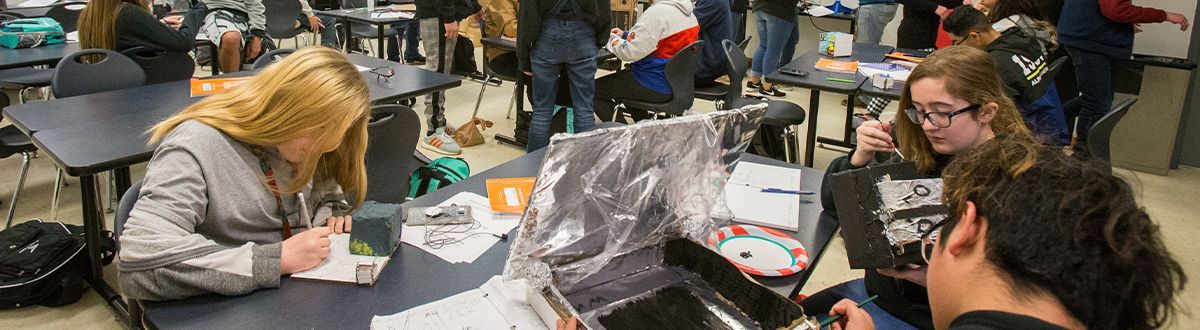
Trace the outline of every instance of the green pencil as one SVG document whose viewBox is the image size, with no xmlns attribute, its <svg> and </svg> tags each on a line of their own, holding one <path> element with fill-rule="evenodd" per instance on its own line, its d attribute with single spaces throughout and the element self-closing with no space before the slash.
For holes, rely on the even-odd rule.
<svg viewBox="0 0 1200 330">
<path fill-rule="evenodd" d="M 831 77 L 827 77 L 826 80 L 835 82 L 850 83 L 855 83 L 856 81 L 851 80 L 847 79 Z"/>
<path fill-rule="evenodd" d="M 843 315 L 839 314 L 834 316 L 829 317 L 820 323 L 820 328 L 825 328 L 842 317 Z M 863 306 L 871 302 L 876 299 L 879 295 L 874 295 L 863 301 L 857 304 L 857 307 L 861 308 Z"/>
</svg>

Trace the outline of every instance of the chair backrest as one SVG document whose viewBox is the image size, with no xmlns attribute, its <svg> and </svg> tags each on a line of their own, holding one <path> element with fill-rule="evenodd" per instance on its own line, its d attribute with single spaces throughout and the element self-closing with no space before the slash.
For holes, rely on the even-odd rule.
<svg viewBox="0 0 1200 330">
<path fill-rule="evenodd" d="M 748 46 L 749 42 L 752 40 L 752 36 L 745 36 L 745 38 L 737 44 L 738 47 L 744 51 Z"/>
<path fill-rule="evenodd" d="M 86 2 L 63 2 L 54 5 L 46 12 L 45 16 L 53 19 L 60 24 L 64 32 L 72 32 L 77 31 L 77 24 L 82 11 L 83 11 L 87 4 Z"/>
<path fill-rule="evenodd" d="M 252 69 L 254 70 L 258 70 L 266 67 L 277 60 L 285 57 L 295 52 L 295 49 L 277 49 L 268 52 L 259 57 L 253 64 Z"/>
<path fill-rule="evenodd" d="M 729 62 L 729 91 L 726 95 L 725 104 L 734 104 L 735 101 L 743 97 L 742 84 L 743 79 L 749 66 L 748 61 L 743 49 L 740 44 L 736 44 L 730 40 L 725 40 L 722 42 Z"/>
<path fill-rule="evenodd" d="M 421 122 L 415 111 L 406 106 L 391 104 L 372 107 L 372 119 L 368 126 L 369 141 L 365 158 L 368 178 L 367 199 L 383 203 L 403 203 L 409 192 L 409 174 L 419 166 L 414 155 L 421 131 Z"/>
<path fill-rule="evenodd" d="M 672 97 L 671 106 L 661 110 L 669 115 L 680 116 L 694 104 L 695 90 L 695 73 L 699 59 L 698 55 L 703 44 L 703 40 L 697 40 L 679 51 L 666 63 L 664 71 L 668 83 L 672 90 Z"/>
<path fill-rule="evenodd" d="M 122 233 L 123 227 L 128 219 L 134 205 L 137 200 L 142 186 L 142 182 L 138 181 L 131 186 L 122 196 L 115 212 L 114 223 L 114 240 L 116 241 L 118 250 L 120 246 L 120 242 L 119 238 Z"/>
<path fill-rule="evenodd" d="M 85 49 L 69 55 L 61 59 L 55 68 L 51 86 L 54 96 L 60 98 L 140 86 L 144 84 L 146 77 L 141 67 L 129 57 L 113 51 L 104 49 Z M 92 63 L 83 63 L 84 58 L 93 59 Z"/>
<path fill-rule="evenodd" d="M 1088 150 L 1094 158 L 1111 161 L 1110 154 L 1110 142 L 1112 133 L 1116 126 L 1123 117 L 1138 100 L 1138 97 L 1131 97 L 1116 106 L 1088 129 L 1088 135 L 1087 146 Z"/>
<path fill-rule="evenodd" d="M 301 31 L 297 29 L 297 20 L 303 10 L 298 0 L 262 0 L 262 3 L 265 8 L 266 32 L 271 38 L 280 39 L 285 39 L 292 38 L 299 34 Z"/>
<path fill-rule="evenodd" d="M 172 52 L 160 50 L 144 46 L 139 46 L 127 49 L 121 52 L 138 64 L 146 75 L 145 84 L 155 84 L 165 82 L 189 79 L 193 77 L 195 69 L 195 62 L 187 52 Z"/>
</svg>

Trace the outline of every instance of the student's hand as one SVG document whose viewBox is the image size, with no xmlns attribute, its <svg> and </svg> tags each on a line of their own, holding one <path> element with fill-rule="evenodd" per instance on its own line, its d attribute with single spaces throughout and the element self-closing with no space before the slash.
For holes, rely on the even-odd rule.
<svg viewBox="0 0 1200 330">
<path fill-rule="evenodd" d="M 246 54 L 247 58 L 257 58 L 261 50 L 261 39 L 257 36 L 253 36 L 247 46 Z"/>
<path fill-rule="evenodd" d="M 572 317 L 569 321 L 565 321 L 560 319 L 556 321 L 556 330 L 576 330 L 582 328 L 578 324 L 578 320 L 576 317 Z"/>
<path fill-rule="evenodd" d="M 861 167 L 867 165 L 875 156 L 875 152 L 894 152 L 895 146 L 889 133 L 890 123 L 871 120 L 865 122 L 856 129 L 856 135 L 858 144 L 857 148 L 850 158 L 850 164 L 856 167 Z"/>
<path fill-rule="evenodd" d="M 349 233 L 351 230 L 352 217 L 348 215 L 346 216 L 336 217 L 331 217 L 326 220 L 326 225 L 334 234 L 338 234 Z"/>
<path fill-rule="evenodd" d="M 446 33 L 443 37 L 450 38 L 456 38 L 458 33 L 459 27 L 458 23 L 456 20 L 455 22 L 445 23 L 444 26 Z"/>
<path fill-rule="evenodd" d="M 949 9 L 945 7 L 941 6 L 939 6 L 935 9 L 935 13 L 940 17 L 939 21 L 941 20 L 945 20 L 949 13 Z"/>
<path fill-rule="evenodd" d="M 1133 29 L 1135 33 L 1140 33 L 1144 32 L 1141 27 L 1141 24 L 1134 23 L 1133 25 Z"/>
<path fill-rule="evenodd" d="M 619 37 L 622 36 L 623 36 L 624 31 L 619 28 L 613 27 L 610 31 L 611 34 Z"/>
<path fill-rule="evenodd" d="M 280 272 L 283 274 L 290 274 L 310 269 L 317 266 L 329 255 L 331 242 L 328 237 L 333 231 L 327 227 L 317 227 L 302 232 L 289 238 L 282 242 L 280 262 Z"/>
<path fill-rule="evenodd" d="M 317 33 L 321 29 L 325 28 L 320 18 L 314 15 L 308 17 L 308 20 L 311 32 Z"/>
<path fill-rule="evenodd" d="M 830 325 L 830 329 L 837 330 L 872 330 L 875 328 L 870 315 L 864 310 L 858 307 L 854 301 L 847 299 L 843 299 L 835 304 L 829 312 L 829 316 L 844 315 L 839 320 Z"/>
<path fill-rule="evenodd" d="M 181 25 L 183 17 L 179 16 L 166 16 L 159 21 L 173 29 L 178 29 Z"/>
<path fill-rule="evenodd" d="M 900 268 L 894 268 L 876 269 L 880 274 L 895 278 L 904 280 L 927 287 L 927 274 L 928 267 L 919 265 L 910 264 Z"/>
<path fill-rule="evenodd" d="M 1186 31 L 1189 27 L 1189 22 L 1186 16 L 1179 13 L 1171 12 L 1167 12 L 1167 16 L 1166 21 L 1171 23 L 1180 25 L 1181 31 Z"/>
<path fill-rule="evenodd" d="M 533 73 L 529 71 L 524 71 L 523 73 L 528 76 L 532 77 L 533 75 Z"/>
</svg>

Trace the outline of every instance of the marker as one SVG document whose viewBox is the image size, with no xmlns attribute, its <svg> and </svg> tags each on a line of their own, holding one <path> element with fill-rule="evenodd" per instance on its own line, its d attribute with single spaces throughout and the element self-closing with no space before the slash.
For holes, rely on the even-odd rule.
<svg viewBox="0 0 1200 330">
<path fill-rule="evenodd" d="M 831 77 L 827 77 L 826 80 L 829 81 L 847 83 L 856 83 L 856 81 L 851 80 L 847 79 Z"/>
<path fill-rule="evenodd" d="M 776 188 L 765 188 L 761 189 L 761 193 L 773 193 L 784 194 L 805 195 L 813 195 L 816 193 L 812 191 L 789 190 Z"/>
<path fill-rule="evenodd" d="M 827 318 L 821 322 L 819 328 L 825 328 L 842 317 L 844 315 L 838 314 L 839 315 L 832 316 Z M 861 308 L 863 306 L 867 304 L 876 299 L 879 295 L 874 295 L 863 301 L 857 304 L 857 307 Z"/>
</svg>

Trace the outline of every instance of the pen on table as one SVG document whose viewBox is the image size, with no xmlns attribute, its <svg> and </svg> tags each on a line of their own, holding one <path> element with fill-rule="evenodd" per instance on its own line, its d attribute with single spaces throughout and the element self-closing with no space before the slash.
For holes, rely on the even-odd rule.
<svg viewBox="0 0 1200 330">
<path fill-rule="evenodd" d="M 783 189 L 775 188 L 762 188 L 761 191 L 763 193 L 775 193 L 784 194 L 807 195 L 813 195 L 816 193 L 812 191 L 792 190 Z"/>
<path fill-rule="evenodd" d="M 312 229 L 313 227 L 312 221 L 303 193 L 297 193 L 298 200 L 299 204 L 301 217 L 303 218 L 308 229 Z"/>
<path fill-rule="evenodd" d="M 829 81 L 847 83 L 854 83 L 857 81 L 847 79 L 831 77 L 827 77 L 826 80 Z"/>
<path fill-rule="evenodd" d="M 824 328 L 835 322 L 844 315 L 839 314 L 834 316 L 830 316 L 821 322 L 819 328 Z M 860 308 L 876 299 L 879 295 L 874 295 L 861 302 L 857 304 L 857 307 Z"/>
</svg>

